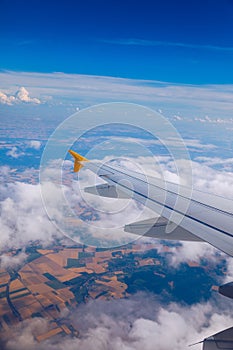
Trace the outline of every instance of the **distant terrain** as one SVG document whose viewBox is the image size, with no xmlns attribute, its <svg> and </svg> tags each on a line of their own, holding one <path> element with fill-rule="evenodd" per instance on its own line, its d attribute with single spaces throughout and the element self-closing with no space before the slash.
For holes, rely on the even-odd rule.
<svg viewBox="0 0 233 350">
<path fill-rule="evenodd" d="M 93 247 L 79 246 L 66 247 L 61 245 L 47 249 L 38 246 L 27 248 L 27 262 L 17 270 L 9 268 L 0 270 L 0 332 L 9 333 L 12 325 L 29 318 L 39 317 L 48 319 L 50 327 L 42 334 L 38 334 L 36 338 L 39 342 L 58 334 L 79 336 L 79 329 L 62 315 L 61 311 L 67 308 L 72 310 L 76 308 L 82 303 L 86 303 L 91 299 L 102 299 L 106 300 L 122 298 L 126 298 L 131 294 L 141 291 L 146 291 L 156 294 L 161 302 L 172 301 L 177 301 L 190 304 L 203 300 L 207 300 L 210 296 L 211 291 L 215 289 L 216 279 L 214 272 L 211 273 L 211 266 L 199 265 L 193 261 L 183 265 L 177 270 L 168 265 L 165 260 L 171 252 L 169 246 L 164 246 L 164 253 L 157 254 L 156 245 L 148 244 L 142 245 L 134 243 L 124 247 L 107 250 Z M 13 251 L 8 254 L 13 255 L 17 253 Z"/>
</svg>

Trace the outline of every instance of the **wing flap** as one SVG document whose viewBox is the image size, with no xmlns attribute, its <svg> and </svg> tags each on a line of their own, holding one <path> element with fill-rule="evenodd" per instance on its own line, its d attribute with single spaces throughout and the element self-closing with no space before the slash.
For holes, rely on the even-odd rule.
<svg viewBox="0 0 233 350">
<path fill-rule="evenodd" d="M 178 226 L 171 231 L 168 227 L 172 225 L 167 219 L 163 217 L 156 217 L 158 218 L 153 218 L 132 223 L 125 226 L 124 229 L 127 232 L 154 238 L 168 240 L 192 241 L 203 241 L 201 238 L 197 237 L 188 231 L 179 226 Z"/>
<path fill-rule="evenodd" d="M 203 344 L 203 350 L 218 350 L 220 349 L 225 350 L 223 349 L 228 350 L 233 349 L 233 327 L 232 327 L 220 332 L 213 335 L 208 338 L 204 339 Z"/>
</svg>

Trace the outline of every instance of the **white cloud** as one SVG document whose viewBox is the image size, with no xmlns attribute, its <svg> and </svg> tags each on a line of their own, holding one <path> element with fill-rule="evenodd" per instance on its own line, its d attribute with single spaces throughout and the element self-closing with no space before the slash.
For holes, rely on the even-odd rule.
<svg viewBox="0 0 233 350">
<path fill-rule="evenodd" d="M 23 87 L 20 87 L 18 91 L 16 92 L 15 96 L 16 100 L 23 102 L 30 103 L 40 104 L 42 102 L 37 98 L 32 98 L 29 96 L 29 92 Z"/>
<path fill-rule="evenodd" d="M 184 119 L 182 116 L 178 115 L 173 115 L 173 119 L 177 121 L 183 121 Z"/>
<path fill-rule="evenodd" d="M 25 261 L 27 257 L 27 253 L 26 255 L 24 251 L 23 251 L 13 256 L 12 255 L 2 254 L 0 257 L 0 268 L 6 268 L 10 267 L 12 268 L 16 268 L 22 265 Z"/>
<path fill-rule="evenodd" d="M 82 350 L 170 350 L 177 350 L 186 349 L 189 344 L 199 341 L 227 327 L 232 326 L 233 319 L 230 310 L 220 310 L 209 302 L 197 304 L 190 307 L 182 306 L 175 303 L 164 306 L 160 306 L 151 295 L 143 293 L 128 298 L 124 300 L 102 301 L 97 300 L 80 306 L 76 311 L 66 313 L 66 320 L 70 319 L 77 325 L 80 332 L 80 338 L 62 337 L 58 336 L 42 342 L 38 344 L 35 339 L 37 335 L 45 333 L 49 326 L 49 321 L 37 318 L 25 321 L 19 326 L 13 328 L 14 336 L 10 339 L 6 339 L 6 344 L 4 350 L 40 350 L 44 349 L 53 350 L 73 350 L 77 349 Z M 200 344 L 195 346 L 195 350 L 200 350 L 203 346 Z"/>
<path fill-rule="evenodd" d="M 61 237 L 61 235 L 53 224 L 49 220 L 42 203 L 41 197 L 40 186 L 17 182 L 3 185 L 0 186 L 1 193 L 0 204 L 0 226 L 1 236 L 0 251 L 6 251 L 13 248 L 23 248 L 29 244 L 30 242 L 41 241 L 45 246 L 51 244 L 54 238 Z M 56 211 L 59 204 L 55 204 L 52 200 L 50 204 L 54 206 L 53 210 Z M 51 197 L 53 197 L 53 191 L 51 191 Z"/>
<path fill-rule="evenodd" d="M 18 150 L 19 149 L 15 146 L 13 146 L 6 154 L 9 156 L 13 157 L 11 158 L 16 158 L 16 159 L 24 155 L 24 153 Z"/>
<path fill-rule="evenodd" d="M 40 104 L 41 102 L 38 98 L 34 98 L 30 97 L 29 92 L 24 87 L 20 87 L 15 94 L 16 95 L 11 95 L 0 91 L 0 103 L 4 104 L 11 105 L 19 103 L 25 103 Z"/>
<path fill-rule="evenodd" d="M 200 157 L 196 157 L 196 161 L 203 164 L 204 165 L 206 165 L 210 167 L 217 166 L 221 166 L 221 171 L 233 171 L 233 158 L 225 158 L 225 159 L 217 157 L 206 157 L 202 156 Z"/>
<path fill-rule="evenodd" d="M 195 188 L 199 189 L 204 192 L 207 192 L 224 197 L 232 200 L 233 196 L 233 172 L 227 171 L 223 171 L 225 170 L 220 171 L 213 169 L 209 166 L 196 162 L 192 162 L 192 167 L 194 184 Z"/>
<path fill-rule="evenodd" d="M 171 247 L 169 251 L 171 252 L 171 254 L 166 256 L 170 265 L 178 269 L 181 263 L 186 263 L 190 261 L 201 264 L 201 261 L 204 259 L 208 261 L 208 262 L 213 261 L 217 261 L 219 258 L 221 254 L 218 250 L 207 243 L 197 242 L 182 242 L 180 246 L 176 247 Z M 159 251 L 162 251 L 162 247 L 163 246 L 159 247 Z"/>
<path fill-rule="evenodd" d="M 200 122 L 202 123 L 219 124 L 233 124 L 233 118 L 224 119 L 222 118 L 211 118 L 208 116 L 203 117 L 205 118 L 200 118 L 196 117 L 195 120 Z"/>
<path fill-rule="evenodd" d="M 36 150 L 39 150 L 41 146 L 41 141 L 36 140 L 32 140 L 27 143 L 27 144 L 29 148 L 32 148 Z"/>
<path fill-rule="evenodd" d="M 226 261 L 227 264 L 226 265 L 227 268 L 225 274 L 224 282 L 222 284 L 226 283 L 233 282 L 233 261 L 232 257 L 228 257 Z"/>
<path fill-rule="evenodd" d="M 58 170 L 54 166 L 46 170 L 51 181 L 44 182 L 41 186 L 21 182 L 9 183 L 3 183 L 0 187 L 0 226 L 1 236 L 0 251 L 6 251 L 13 248 L 21 248 L 27 246 L 32 242 L 40 241 L 45 246 L 49 246 L 54 239 L 63 237 L 62 233 L 79 241 L 91 244 L 95 238 L 97 244 L 108 246 L 119 245 L 137 239 L 137 236 L 124 233 L 122 227 L 125 221 L 135 221 L 142 211 L 134 201 L 126 202 L 123 200 L 115 201 L 110 199 L 111 205 L 111 213 L 109 213 L 109 201 L 102 200 L 97 197 L 89 195 L 83 197 L 83 202 L 79 186 L 91 185 L 87 183 L 90 176 L 86 170 L 83 174 L 86 178 L 79 182 L 75 181 L 68 185 L 62 186 L 62 194 L 56 182 L 58 175 Z M 99 219 L 93 222 L 86 223 L 80 220 L 78 226 L 75 231 L 73 224 L 69 225 L 69 217 L 67 217 L 66 206 L 75 212 L 75 218 L 79 220 L 80 212 L 85 208 L 86 212 L 95 212 Z M 11 170 L 4 167 L 2 169 L 2 178 L 6 181 Z M 42 204 L 41 189 L 46 196 L 46 207 Z M 70 165 L 71 161 L 66 163 Z M 84 237 L 81 235 L 85 232 Z M 50 219 L 47 214 L 49 212 Z"/>
<path fill-rule="evenodd" d="M 115 101 L 122 101 L 146 104 L 156 109 L 163 109 L 165 114 L 169 111 L 173 117 L 176 111 L 182 113 L 183 117 L 204 119 L 207 114 L 212 119 L 219 119 L 225 120 L 232 118 L 233 100 L 233 85 L 204 85 L 206 86 L 174 84 L 166 82 L 135 80 L 137 79 L 125 79 L 119 78 L 58 73 L 40 73 L 10 72 L 0 72 L 0 79 L 2 83 L 2 92 L 7 95 L 6 91 L 13 91 L 16 87 L 16 83 L 22 86 L 26 85 L 35 96 L 43 96 L 43 100 L 47 100 L 47 96 L 53 97 L 58 104 L 62 102 L 69 105 L 72 103 L 75 108 L 78 106 L 87 106 L 97 103 Z"/>
<path fill-rule="evenodd" d="M 0 103 L 3 104 L 12 105 L 15 101 L 16 100 L 14 96 L 8 95 L 0 91 Z"/>
</svg>

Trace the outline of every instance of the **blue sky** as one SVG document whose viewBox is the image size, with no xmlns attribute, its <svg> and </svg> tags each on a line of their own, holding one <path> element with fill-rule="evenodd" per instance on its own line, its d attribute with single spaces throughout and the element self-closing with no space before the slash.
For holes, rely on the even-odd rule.
<svg viewBox="0 0 233 350">
<path fill-rule="evenodd" d="M 64 1 L 24 0 L 2 0 L 0 16 L 0 43 L 1 47 L 0 64 L 0 70 L 7 70 L 49 72 L 60 71 L 60 72 L 122 77 L 166 81 L 178 83 L 201 84 L 209 84 L 232 83 L 233 79 L 233 1 L 227 0 L 182 1 L 184 0 L 146 1 L 135 2 L 128 0 L 122 1 L 68 0 Z"/>
</svg>

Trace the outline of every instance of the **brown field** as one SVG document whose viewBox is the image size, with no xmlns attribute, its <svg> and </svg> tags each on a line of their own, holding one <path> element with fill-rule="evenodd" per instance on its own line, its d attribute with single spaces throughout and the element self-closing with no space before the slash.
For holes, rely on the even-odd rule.
<svg viewBox="0 0 233 350">
<path fill-rule="evenodd" d="M 7 299 L 5 298 L 1 298 L 0 301 L 0 315 L 2 315 L 8 312 L 9 312 L 9 306 L 7 302 Z"/>
<path fill-rule="evenodd" d="M 97 258 L 99 260 L 105 259 L 109 259 L 112 258 L 112 252 L 110 251 L 103 251 L 101 252 L 96 252 L 95 254 L 95 258 Z"/>
<path fill-rule="evenodd" d="M 62 328 L 58 327 L 56 328 L 51 330 L 43 334 L 36 337 L 37 341 L 40 342 L 45 340 L 49 338 L 62 332 L 63 330 Z"/>
<path fill-rule="evenodd" d="M 13 280 L 10 284 L 10 291 L 11 293 L 16 290 L 23 288 L 25 288 L 21 281 L 17 279 L 15 280 Z"/>
<path fill-rule="evenodd" d="M 10 274 L 9 276 L 8 272 L 4 271 L 1 270 L 0 279 L 0 285 L 7 283 L 10 278 Z"/>
<path fill-rule="evenodd" d="M 85 272 L 89 274 L 92 274 L 93 272 L 93 270 L 89 269 L 88 269 L 85 267 L 79 267 L 75 268 L 77 267 L 73 267 L 68 270 L 70 270 L 78 274 L 83 274 L 81 273 Z"/>
<path fill-rule="evenodd" d="M 106 271 L 106 267 L 105 269 L 104 266 L 101 265 L 96 263 L 90 263 L 86 264 L 87 268 L 91 270 L 93 272 L 98 273 L 96 274 L 102 273 Z"/>
<path fill-rule="evenodd" d="M 24 295 L 24 294 L 29 292 L 27 288 L 25 288 L 22 290 L 11 294 L 11 300 L 13 300 L 19 297 L 20 296 Z"/>
<path fill-rule="evenodd" d="M 108 281 L 98 280 L 94 281 L 98 284 L 101 284 L 107 287 L 108 291 L 110 292 L 112 296 L 116 297 L 121 298 L 124 296 L 124 293 L 127 288 L 127 286 L 126 284 L 119 281 L 118 281 L 116 276 L 112 276 L 114 277 L 110 277 Z"/>
<path fill-rule="evenodd" d="M 30 284 L 29 286 L 30 290 L 32 293 L 47 294 L 52 292 L 53 290 L 54 289 L 49 286 L 43 283 L 38 283 L 40 284 Z"/>
<path fill-rule="evenodd" d="M 1 288 L 0 286 L 0 293 L 4 292 L 6 290 L 6 286 L 2 286 Z"/>
</svg>

